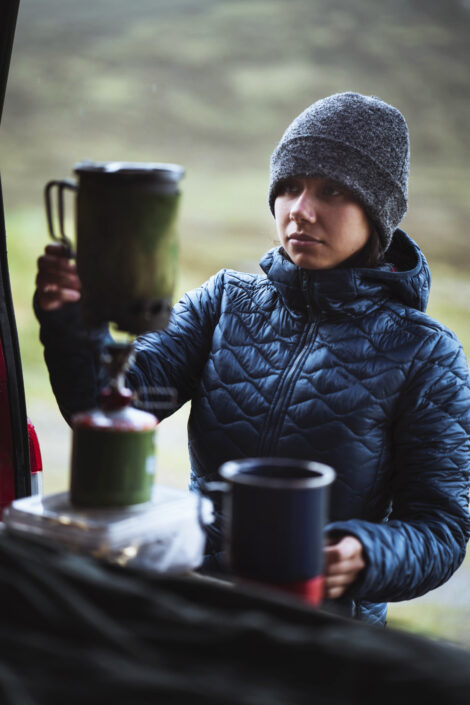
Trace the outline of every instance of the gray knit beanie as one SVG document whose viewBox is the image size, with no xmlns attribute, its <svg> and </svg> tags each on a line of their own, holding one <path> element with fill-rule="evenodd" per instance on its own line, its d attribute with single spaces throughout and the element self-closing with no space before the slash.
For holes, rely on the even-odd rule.
<svg viewBox="0 0 470 705">
<path fill-rule="evenodd" d="M 362 205 L 376 228 L 384 250 L 388 248 L 394 231 L 406 213 L 409 166 L 409 140 L 407 124 L 403 116 L 397 109 L 374 96 L 366 96 L 352 92 L 336 94 L 315 102 L 298 116 L 288 127 L 271 158 L 269 205 L 274 215 L 274 204 L 280 183 L 283 179 L 293 176 L 316 177 L 327 177 L 349 189 Z"/>
</svg>

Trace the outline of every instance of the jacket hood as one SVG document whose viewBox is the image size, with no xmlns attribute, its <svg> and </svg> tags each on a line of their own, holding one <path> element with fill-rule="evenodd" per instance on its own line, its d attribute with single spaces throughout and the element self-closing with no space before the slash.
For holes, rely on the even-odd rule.
<svg viewBox="0 0 470 705">
<path fill-rule="evenodd" d="M 382 304 L 384 300 L 390 299 L 424 312 L 428 303 L 430 284 L 430 273 L 426 259 L 416 243 L 404 232 L 398 229 L 394 233 L 390 247 L 386 252 L 386 263 L 374 268 L 356 267 L 321 270 L 308 270 L 300 268 L 288 259 L 282 247 L 271 250 L 262 258 L 260 265 L 288 308 L 295 311 L 304 310 L 308 304 L 316 311 L 354 315 L 361 315 Z"/>
</svg>

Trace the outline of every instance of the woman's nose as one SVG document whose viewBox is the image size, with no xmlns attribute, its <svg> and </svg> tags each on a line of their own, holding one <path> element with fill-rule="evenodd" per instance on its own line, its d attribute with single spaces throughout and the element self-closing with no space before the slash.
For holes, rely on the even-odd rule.
<svg viewBox="0 0 470 705">
<path fill-rule="evenodd" d="M 290 219 L 297 222 L 303 221 L 315 222 L 317 217 L 317 205 L 314 199 L 305 189 L 292 204 L 290 211 Z"/>
</svg>

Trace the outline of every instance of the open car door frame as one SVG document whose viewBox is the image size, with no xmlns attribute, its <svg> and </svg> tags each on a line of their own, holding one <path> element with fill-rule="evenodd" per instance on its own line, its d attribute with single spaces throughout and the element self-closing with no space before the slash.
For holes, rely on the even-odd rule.
<svg viewBox="0 0 470 705">
<path fill-rule="evenodd" d="M 0 176 L 0 375 L 3 369 L 3 381 L 0 376 L 0 515 L 3 506 L 13 499 L 29 495 L 31 491 L 31 483 L 27 418 L 23 378 L 18 338 L 10 282 L 7 254 L 5 222 L 1 181 Z M 2 0 L 0 7 L 0 123 L 3 107 L 20 0 Z"/>
</svg>

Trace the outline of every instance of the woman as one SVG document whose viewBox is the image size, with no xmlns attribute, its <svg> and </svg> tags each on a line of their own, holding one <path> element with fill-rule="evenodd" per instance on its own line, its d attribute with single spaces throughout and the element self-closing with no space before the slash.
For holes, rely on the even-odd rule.
<svg viewBox="0 0 470 705">
<path fill-rule="evenodd" d="M 191 460 L 191 487 L 197 491 L 201 480 L 213 479 L 224 460 L 249 456 L 282 456 L 313 459 L 334 466 L 337 476 L 332 495 L 326 565 L 326 597 L 347 602 L 361 620 L 384 622 L 387 601 L 409 599 L 432 589 L 448 579 L 462 561 L 470 531 L 468 511 L 470 392 L 466 359 L 454 334 L 424 314 L 429 290 L 429 269 L 417 245 L 397 227 L 406 212 L 409 153 L 408 127 L 400 112 L 377 98 L 344 92 L 314 103 L 290 124 L 271 158 L 269 200 L 282 246 L 267 253 L 260 263 L 266 277 L 224 270 L 198 289 L 187 294 L 176 307 L 168 330 L 143 336 L 137 343 L 137 358 L 128 380 L 138 389 L 159 385 L 178 387 L 179 402 L 192 401 L 188 430 Z M 39 262 L 36 308 L 53 387 L 65 416 L 94 403 L 101 382 L 93 361 L 105 338 L 104 332 L 93 334 L 85 346 L 78 320 L 79 283 L 74 268 L 51 246 Z M 210 536 L 209 549 L 215 557 L 221 549 L 219 521 Z"/>
</svg>

